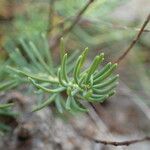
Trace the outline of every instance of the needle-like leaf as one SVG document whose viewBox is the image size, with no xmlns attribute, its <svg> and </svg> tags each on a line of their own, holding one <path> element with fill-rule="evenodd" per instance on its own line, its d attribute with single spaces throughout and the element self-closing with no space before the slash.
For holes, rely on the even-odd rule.
<svg viewBox="0 0 150 150">
<path fill-rule="evenodd" d="M 57 95 L 56 94 L 52 94 L 54 95 L 50 96 L 50 98 L 40 105 L 35 107 L 36 108 L 33 108 L 32 112 L 34 112 L 40 110 L 45 107 L 47 106 L 54 101 Z"/>
<path fill-rule="evenodd" d="M 14 105 L 13 103 L 9 103 L 7 104 L 0 104 L 0 109 L 4 109 L 10 107 Z"/>
<path fill-rule="evenodd" d="M 61 73 L 63 77 L 63 78 L 67 84 L 68 80 L 66 68 L 67 54 L 65 54 L 62 59 L 61 71 L 63 71 Z"/>
</svg>

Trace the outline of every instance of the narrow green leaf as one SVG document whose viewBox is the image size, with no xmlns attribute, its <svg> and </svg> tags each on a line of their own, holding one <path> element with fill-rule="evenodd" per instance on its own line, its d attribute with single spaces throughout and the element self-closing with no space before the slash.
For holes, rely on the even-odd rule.
<svg viewBox="0 0 150 150">
<path fill-rule="evenodd" d="M 28 65 L 28 63 L 25 58 L 21 53 L 19 49 L 17 48 L 16 47 L 15 51 L 17 58 L 17 62 L 19 59 L 20 65 L 24 66 L 24 67 Z"/>
<path fill-rule="evenodd" d="M 17 73 L 23 75 L 27 77 L 30 77 L 36 80 L 44 82 L 57 83 L 58 83 L 58 79 L 55 77 L 47 76 L 47 79 L 43 77 L 37 76 L 39 75 L 34 74 L 24 71 L 19 70 L 9 66 L 7 66 L 8 69 Z"/>
<path fill-rule="evenodd" d="M 73 89 L 75 90 L 71 91 L 71 96 L 72 96 L 76 95 L 79 91 L 79 89 Z"/>
<path fill-rule="evenodd" d="M 118 82 L 114 84 L 113 84 L 107 88 L 105 89 L 99 89 L 93 88 L 93 92 L 100 95 L 104 95 L 107 94 L 115 88 L 118 84 Z"/>
<path fill-rule="evenodd" d="M 87 54 L 89 50 L 88 48 L 84 48 L 86 49 L 81 53 L 83 54 L 81 54 L 83 58 L 82 58 L 81 62 L 81 66 L 82 66 L 86 58 Z"/>
<path fill-rule="evenodd" d="M 51 71 L 49 66 L 45 63 L 44 58 L 42 58 L 42 56 L 39 52 L 37 48 L 34 43 L 30 41 L 29 44 L 31 47 L 34 53 L 34 54 L 43 66 L 46 70 L 47 72 L 48 70 L 48 73 L 52 74 L 52 71 Z"/>
<path fill-rule="evenodd" d="M 87 109 L 80 106 L 79 106 L 73 96 L 71 102 L 73 108 L 78 111 L 83 112 L 87 112 L 88 110 Z"/>
<path fill-rule="evenodd" d="M 3 83 L 0 83 L 0 91 L 5 90 L 3 89 L 7 88 L 17 82 L 14 80 L 10 80 L 12 81 L 7 81 Z"/>
<path fill-rule="evenodd" d="M 92 96 L 93 92 L 92 90 L 88 90 L 90 91 L 86 91 L 83 93 L 83 97 L 88 98 Z"/>
<path fill-rule="evenodd" d="M 119 77 L 118 73 L 117 75 L 113 77 L 102 83 L 93 85 L 93 88 L 103 88 L 108 86 L 114 83 Z"/>
<path fill-rule="evenodd" d="M 44 49 L 45 53 L 45 57 L 47 58 L 47 63 L 48 61 L 49 67 L 53 70 L 54 69 L 53 66 L 53 62 L 50 49 L 48 43 L 48 41 L 45 34 L 40 35 L 42 36 Z"/>
<path fill-rule="evenodd" d="M 63 108 L 61 102 L 60 96 L 58 94 L 55 101 L 55 103 L 56 107 L 60 113 L 63 113 Z"/>
<path fill-rule="evenodd" d="M 1 109 L 0 112 L 0 116 L 5 116 L 10 117 L 8 116 L 12 117 L 15 117 L 19 115 L 17 112 L 10 111 L 9 109 Z"/>
<path fill-rule="evenodd" d="M 89 97 L 87 100 L 91 102 L 100 102 L 105 100 L 110 96 L 108 95 L 101 96 L 97 95 L 93 95 L 93 97 Z"/>
<path fill-rule="evenodd" d="M 112 65 L 110 61 L 108 64 L 101 69 L 101 71 L 94 75 L 94 80 L 95 80 L 102 75 L 108 70 L 109 70 Z"/>
<path fill-rule="evenodd" d="M 71 108 L 71 96 L 68 96 L 66 101 L 66 105 L 65 106 L 66 110 L 69 110 L 70 112 Z"/>
<path fill-rule="evenodd" d="M 79 80 L 79 84 L 78 82 L 79 87 L 83 88 L 81 87 L 84 87 L 82 85 L 84 82 L 86 78 L 87 74 L 88 73 L 83 73 L 85 74 L 82 74 Z"/>
<path fill-rule="evenodd" d="M 112 96 L 117 92 L 115 90 L 113 91 L 112 91 L 108 94 L 110 98 Z"/>
<path fill-rule="evenodd" d="M 61 38 L 60 43 L 60 55 L 61 61 L 62 61 L 65 54 L 65 49 L 64 42 L 63 38 Z"/>
<path fill-rule="evenodd" d="M 13 103 L 9 103 L 7 104 L 0 104 L 0 109 L 4 109 L 10 107 L 14 105 Z"/>
<path fill-rule="evenodd" d="M 62 76 L 66 83 L 67 81 L 68 83 L 68 79 L 66 71 L 66 64 L 67 58 L 67 54 L 65 54 L 62 59 L 61 69 L 62 73 L 61 71 L 62 75 Z"/>
<path fill-rule="evenodd" d="M 35 66 L 39 69 L 41 70 L 43 68 L 41 64 L 38 63 L 34 54 L 30 46 L 28 45 L 30 44 L 26 44 L 26 42 L 22 39 L 19 40 L 21 44 L 23 47 L 23 49 L 26 53 L 28 57 L 34 65 Z"/>
<path fill-rule="evenodd" d="M 58 70 L 58 74 L 57 72 L 58 76 L 57 74 L 59 81 L 59 82 L 62 86 L 67 87 L 67 84 L 63 81 L 61 72 L 61 68 L 59 68 Z"/>
<path fill-rule="evenodd" d="M 93 78 L 93 73 L 90 78 L 90 86 L 93 86 L 94 81 Z"/>
<path fill-rule="evenodd" d="M 88 49 L 87 47 L 79 57 L 77 60 L 74 70 L 74 74 L 73 72 L 74 76 L 74 80 L 76 84 L 78 84 L 78 80 L 81 68 L 85 60 L 88 50 Z"/>
<path fill-rule="evenodd" d="M 104 73 L 104 74 L 99 77 L 98 78 L 94 80 L 94 84 L 97 83 L 101 82 L 102 81 L 112 74 L 112 72 L 116 69 L 117 65 L 118 64 L 113 64 L 110 68 L 110 69 L 105 72 Z"/>
<path fill-rule="evenodd" d="M 81 67 L 81 63 L 83 59 L 83 56 L 81 54 L 77 60 L 74 70 L 73 74 L 75 83 L 79 84 L 78 83 L 78 80 Z"/>
<path fill-rule="evenodd" d="M 99 56 L 97 56 L 95 57 L 93 62 L 89 68 L 88 73 L 86 79 L 86 84 L 88 82 L 92 74 L 95 72 L 99 65 L 104 59 L 103 56 L 104 58 L 104 54 L 103 53 Z"/>
<path fill-rule="evenodd" d="M 28 77 L 29 81 L 36 87 L 37 87 L 37 88 L 49 93 L 58 93 L 63 91 L 66 89 L 64 87 L 60 87 L 55 89 L 49 89 L 44 87 L 39 84 L 36 83 L 32 78 Z"/>
<path fill-rule="evenodd" d="M 56 94 L 53 94 L 51 97 L 40 105 L 35 107 L 32 111 L 33 112 L 38 111 L 47 106 L 55 100 L 56 96 Z"/>
</svg>

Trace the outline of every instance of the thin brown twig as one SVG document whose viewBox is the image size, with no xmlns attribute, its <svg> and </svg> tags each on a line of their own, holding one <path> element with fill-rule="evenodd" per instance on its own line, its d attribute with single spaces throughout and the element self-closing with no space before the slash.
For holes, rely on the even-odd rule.
<svg viewBox="0 0 150 150">
<path fill-rule="evenodd" d="M 137 42 L 141 36 L 144 31 L 145 28 L 148 23 L 149 23 L 150 19 L 150 13 L 144 22 L 142 26 L 134 40 L 133 40 L 129 46 L 119 58 L 114 62 L 119 63 L 126 57 L 126 56 Z"/>
<path fill-rule="evenodd" d="M 150 141 L 150 137 L 148 136 L 140 139 L 130 140 L 119 142 L 113 141 L 109 141 L 94 139 L 92 139 L 94 142 L 99 143 L 106 145 L 120 146 L 129 146 L 129 145 L 137 143 L 146 141 Z"/>
<path fill-rule="evenodd" d="M 85 6 L 80 10 L 74 19 L 71 25 L 67 28 L 60 34 L 56 37 L 55 41 L 52 47 L 52 49 L 56 49 L 55 48 L 59 43 L 61 37 L 63 36 L 63 37 L 67 35 L 67 34 L 71 32 L 71 31 L 80 20 L 82 16 L 89 7 L 94 1 L 95 0 L 89 0 Z"/>
<path fill-rule="evenodd" d="M 70 26 L 71 27 L 69 27 L 63 31 L 63 36 L 69 33 L 79 21 L 80 21 L 81 17 L 87 9 L 91 4 L 91 3 L 95 1 L 93 0 L 89 0 L 85 6 L 84 5 L 83 9 L 81 9 L 75 18 Z"/>
<path fill-rule="evenodd" d="M 94 127 L 98 129 L 96 130 L 100 130 L 100 133 L 101 137 L 113 140 L 114 139 L 114 135 L 111 132 L 109 128 L 98 115 L 95 110 L 89 103 L 85 102 L 81 104 L 86 107 L 90 110 L 87 115 L 94 125 L 97 125 Z M 87 131 L 80 128 L 77 126 L 75 121 L 70 118 L 69 120 L 73 128 L 76 132 L 77 134 L 83 138 L 85 138 L 91 142 L 93 143 L 94 137 L 93 139 L 94 133 L 95 132 L 91 133 L 93 132 L 85 132 Z M 120 148 L 121 150 L 125 150 L 124 149 L 121 145 Z M 97 133 L 96 131 L 95 133 Z"/>
<path fill-rule="evenodd" d="M 88 139 L 88 140 L 93 141 L 96 143 L 102 144 L 105 145 L 120 146 L 127 146 L 138 143 L 146 141 L 150 141 L 150 136 L 147 136 L 143 138 L 130 140 L 123 141 L 119 142 L 121 141 L 117 142 L 119 141 L 114 141 L 102 140 L 91 137 L 92 136 L 87 134 L 83 132 L 82 131 L 82 130 L 75 126 L 75 122 L 72 120 L 70 120 L 70 122 L 72 125 L 75 131 L 81 136 Z"/>
</svg>

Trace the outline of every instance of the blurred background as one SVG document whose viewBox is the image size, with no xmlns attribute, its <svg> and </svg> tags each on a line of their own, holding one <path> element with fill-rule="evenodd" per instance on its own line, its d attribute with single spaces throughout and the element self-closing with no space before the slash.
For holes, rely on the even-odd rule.
<svg viewBox="0 0 150 150">
<path fill-rule="evenodd" d="M 84 132 L 100 139 L 109 140 L 114 140 L 119 141 L 133 139 L 150 134 L 150 40 L 150 24 L 149 22 L 140 39 L 124 60 L 120 63 L 117 71 L 120 75 L 120 83 L 117 90 L 117 94 L 111 98 L 105 103 L 101 105 L 95 105 L 93 109 L 90 112 L 90 118 L 85 114 L 81 116 L 76 116 L 70 121 L 76 124 L 77 128 Z M 128 47 L 140 28 L 145 19 L 148 15 L 150 11 L 150 0 L 95 0 L 85 12 L 80 20 L 68 34 L 64 36 L 65 45 L 68 52 L 71 53 L 76 50 L 82 50 L 86 47 L 91 48 L 87 65 L 95 55 L 101 52 L 105 52 L 105 63 L 116 60 L 124 51 Z M 46 33 L 48 37 L 54 59 L 57 60 L 59 46 L 55 42 L 57 38 L 72 22 L 74 18 L 78 13 L 86 4 L 89 0 L 0 0 L 0 60 L 1 62 L 8 57 L 4 47 L 12 41 L 17 41 L 18 38 L 25 37 L 35 39 L 42 33 Z M 128 147 L 123 147 L 105 146 L 101 144 L 97 144 L 85 139 L 76 133 L 70 123 L 64 123 L 59 117 L 55 122 L 55 136 L 54 140 L 57 144 L 52 149 L 63 149 L 67 150 L 78 149 L 90 149 L 94 150 L 100 149 L 105 150 L 109 149 L 150 150 L 150 143 L 146 142 L 135 144 Z M 45 150 L 50 150 L 51 144 L 40 139 L 41 149 Z M 40 149 L 37 145 L 32 149 Z M 2 150 L 3 146 L 3 142 L 0 147 Z"/>
</svg>

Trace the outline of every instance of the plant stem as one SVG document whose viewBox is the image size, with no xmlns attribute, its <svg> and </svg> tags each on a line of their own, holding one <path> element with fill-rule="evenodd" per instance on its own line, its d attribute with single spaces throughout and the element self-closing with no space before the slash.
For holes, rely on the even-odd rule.
<svg viewBox="0 0 150 150">
<path fill-rule="evenodd" d="M 63 31 L 62 35 L 64 36 L 65 35 L 69 33 L 80 20 L 85 11 L 86 11 L 91 4 L 91 3 L 95 1 L 93 0 L 89 0 L 85 6 L 80 10 L 75 18 L 70 26 L 71 27 L 69 27 Z"/>
<path fill-rule="evenodd" d="M 89 7 L 94 1 L 95 0 L 89 0 L 85 6 L 80 10 L 74 19 L 71 25 L 67 28 L 60 34 L 55 38 L 55 41 L 51 48 L 54 49 L 55 49 L 57 45 L 59 45 L 60 38 L 63 36 L 64 37 L 65 36 L 72 31 L 75 26 L 80 20 L 82 16 Z"/>
<path fill-rule="evenodd" d="M 95 141 L 93 142 L 100 143 L 106 145 L 120 146 L 129 146 L 129 145 L 137 143 L 146 141 L 150 141 L 150 137 L 146 136 L 148 137 L 140 138 L 142 139 L 129 140 L 120 142 L 112 141 L 107 141 L 103 140 L 91 139 Z"/>
<path fill-rule="evenodd" d="M 141 36 L 144 31 L 145 28 L 148 23 L 149 23 L 150 19 L 150 13 L 144 22 L 142 26 L 134 40 L 133 40 L 129 46 L 119 58 L 114 62 L 119 63 L 126 57 L 126 56 L 131 50 L 133 47 L 137 42 Z"/>
</svg>

